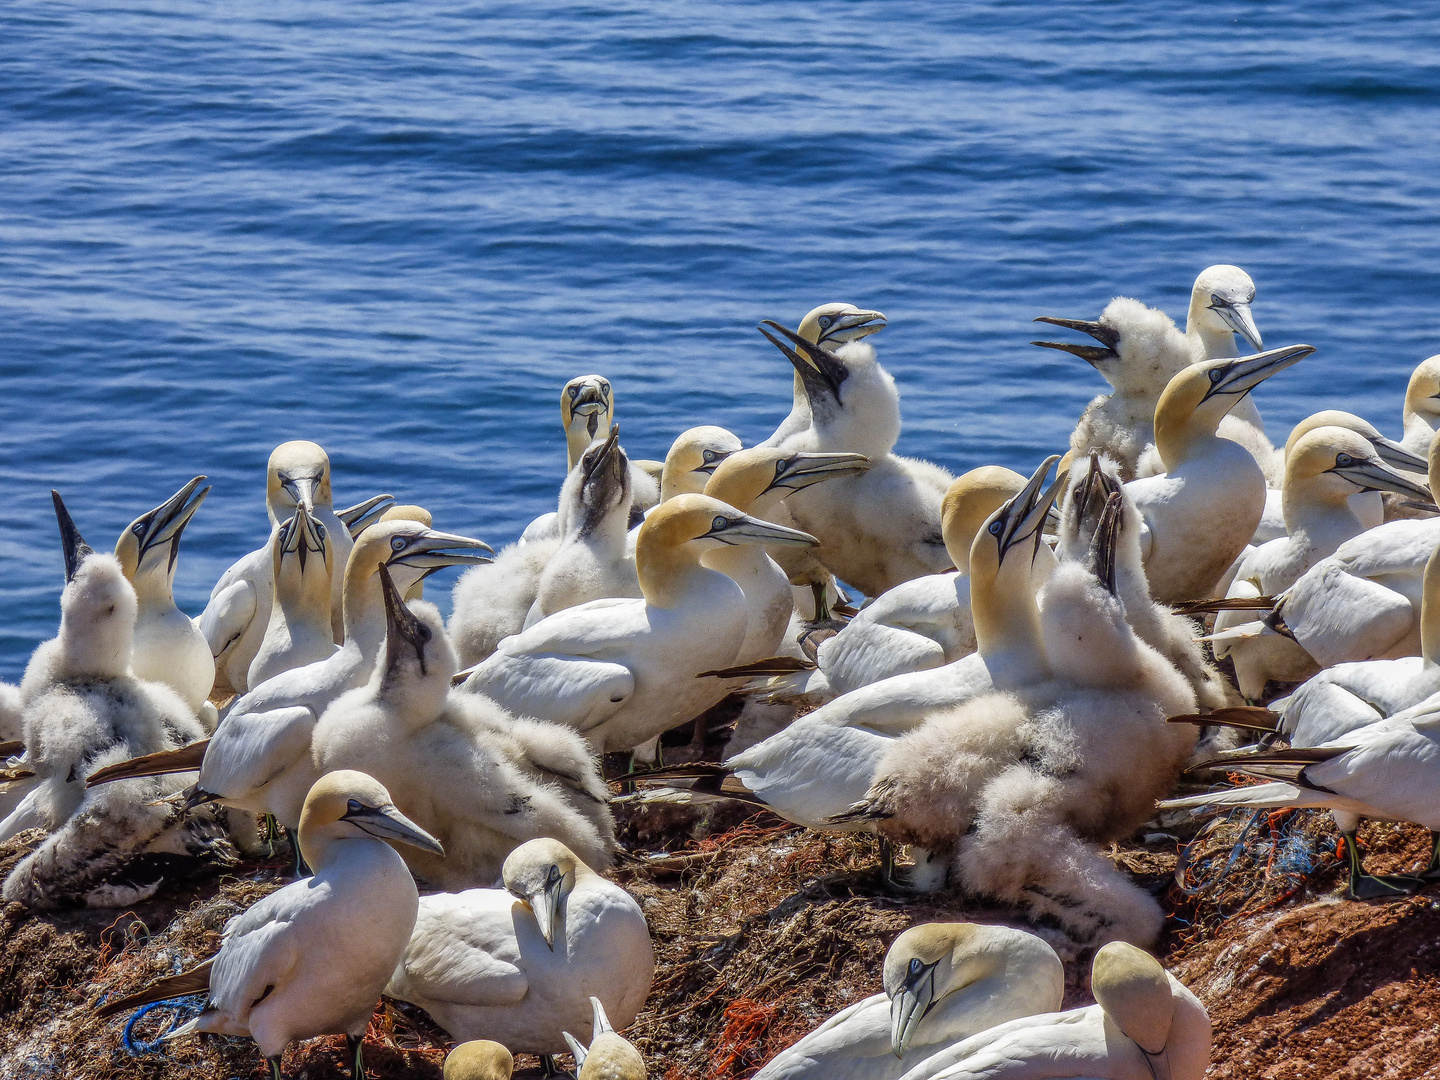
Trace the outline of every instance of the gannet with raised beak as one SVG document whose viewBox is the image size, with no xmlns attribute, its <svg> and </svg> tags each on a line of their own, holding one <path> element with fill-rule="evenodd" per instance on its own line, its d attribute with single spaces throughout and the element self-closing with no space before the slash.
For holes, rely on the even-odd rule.
<svg viewBox="0 0 1440 1080">
<path fill-rule="evenodd" d="M 654 964 L 648 928 L 638 904 L 623 889 L 599 876 L 563 844 L 552 839 L 535 839 L 515 849 L 505 860 L 502 887 L 422 897 L 413 935 L 395 967 L 385 994 L 422 1007 L 456 1040 L 484 1037 L 500 1042 L 513 1053 L 558 1054 L 568 1049 L 563 1033 L 591 1034 L 591 996 L 601 999 L 607 1014 L 623 1028 L 635 1019 L 651 988 Z"/>
<path fill-rule="evenodd" d="M 912 927 L 897 937 L 885 956 L 882 991 L 845 1008 L 778 1055 L 757 1073 L 753 1080 L 896 1080 L 942 1049 L 969 1036 L 1014 1019 L 1058 1010 L 1065 992 L 1064 967 L 1053 949 L 1036 935 L 1006 927 L 960 922 L 934 922 Z"/>
<path fill-rule="evenodd" d="M 324 711 L 311 734 L 311 752 L 317 773 L 352 768 L 376 777 L 409 809 L 411 816 L 445 846 L 444 859 L 425 852 L 404 852 L 413 873 L 435 886 L 453 890 L 492 883 L 500 873 L 505 857 L 519 844 L 540 836 L 558 837 L 594 866 L 609 866 L 614 846 L 613 823 L 602 804 L 603 830 L 570 802 L 590 800 L 559 783 L 536 783 L 509 754 L 515 743 L 492 735 L 490 727 L 471 724 L 465 707 L 448 708 L 451 679 L 456 669 L 455 655 L 435 606 L 419 600 L 409 609 L 383 566 L 378 570 L 385 598 L 387 629 L 385 654 L 366 685 L 341 696 Z M 574 731 L 553 726 L 556 739 L 576 738 Z M 588 763 L 592 779 L 598 784 L 594 763 Z"/>
<path fill-rule="evenodd" d="M 100 1005 L 96 1016 L 107 1016 L 170 997 L 209 991 L 203 1012 L 165 1038 L 205 1032 L 254 1039 L 266 1060 L 272 1080 L 282 1080 L 281 1057 L 290 1042 L 330 1034 L 346 1034 L 355 1080 L 364 1080 L 363 1037 L 381 993 L 415 926 L 419 898 L 413 879 L 391 842 L 440 853 L 440 844 L 397 809 L 383 785 L 362 773 L 343 771 L 319 777 L 306 796 L 299 831 L 299 844 L 314 874 L 266 896 L 226 923 L 219 954 L 190 970 L 155 982 L 143 991 Z"/>
<path fill-rule="evenodd" d="M 1440 429 L 1440 355 L 1435 355 L 1421 362 L 1414 370 L 1407 386 L 1402 412 L 1403 433 L 1402 444 L 1414 454 L 1426 455 L 1436 431 Z"/>
<path fill-rule="evenodd" d="M 132 671 L 137 678 L 169 684 L 212 731 L 217 718 L 205 702 L 215 681 L 215 663 L 207 641 L 195 623 L 177 608 L 172 594 L 181 534 L 210 491 L 208 486 L 196 493 L 205 476 L 196 476 L 167 501 L 132 522 L 116 542 L 115 555 L 136 592 L 138 605 L 133 644 Z"/>
<path fill-rule="evenodd" d="M 958 1042 L 903 1076 L 903 1080 L 1202 1080 L 1209 1064 L 1212 1038 L 1209 1017 L 1198 998 L 1147 953 L 1124 942 L 1111 942 L 1098 950 L 1092 964 L 1091 989 L 1098 1004 L 1062 1012 L 1040 1014 L 1002 1024 Z"/>
<path fill-rule="evenodd" d="M 269 620 L 262 643 L 247 673 L 247 685 L 258 687 L 276 674 L 326 659 L 337 650 L 330 627 L 333 558 L 329 535 L 321 523 L 310 516 L 303 505 L 272 534 L 271 549 L 274 589 Z"/>
<path fill-rule="evenodd" d="M 833 350 L 848 342 L 856 341 L 884 329 L 886 325 L 885 316 L 879 312 L 862 309 L 850 304 L 833 302 L 818 306 L 805 315 L 796 329 L 797 334 L 812 344 L 824 346 Z M 757 445 L 763 447 L 779 447 L 791 436 L 803 431 L 811 425 L 811 408 L 804 381 L 798 370 L 794 373 L 792 409 L 770 437 Z"/>
<path fill-rule="evenodd" d="M 643 1058 L 633 1045 L 616 1033 L 607 1016 L 600 1000 L 592 996 L 590 1000 L 593 1012 L 592 1028 L 593 1034 L 589 1046 L 585 1047 L 567 1031 L 564 1036 L 576 1063 L 577 1080 L 646 1080 L 647 1074 Z"/>
<path fill-rule="evenodd" d="M 1205 598 L 1247 544 L 1263 514 L 1266 488 L 1264 475 L 1250 452 L 1216 433 L 1220 419 L 1259 383 L 1315 351 L 1311 345 L 1295 345 L 1240 359 L 1206 361 L 1191 366 L 1173 377 L 1161 396 L 1155 415 L 1156 446 L 1167 472 L 1139 479 L 1127 485 L 1145 526 L 1141 539 L 1142 553 L 1152 594 L 1158 600 L 1173 603 Z"/>
<path fill-rule="evenodd" d="M 702 495 L 683 494 L 661 502 L 640 527 L 635 557 L 643 598 L 599 600 L 561 611 L 502 641 L 494 654 L 469 671 L 463 689 L 482 694 L 514 713 L 568 725 L 581 731 L 596 754 L 633 748 L 694 717 L 723 697 L 727 687 L 720 680 L 695 678 L 699 673 L 730 665 L 744 639 L 749 614 L 744 593 L 732 579 L 700 564 L 704 551 L 731 544 L 813 545 L 814 537 L 750 517 L 721 502 Z"/>
</svg>

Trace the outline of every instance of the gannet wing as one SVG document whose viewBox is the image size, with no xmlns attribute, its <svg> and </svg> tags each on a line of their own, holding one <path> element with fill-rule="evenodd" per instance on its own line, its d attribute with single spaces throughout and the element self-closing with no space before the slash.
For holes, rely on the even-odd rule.
<svg viewBox="0 0 1440 1080">
<path fill-rule="evenodd" d="M 783 817 L 811 828 L 834 829 L 828 818 L 844 812 L 866 797 L 881 757 L 894 740 L 868 729 L 800 720 L 775 735 L 747 749 L 725 763 L 745 787 Z"/>
<path fill-rule="evenodd" d="M 199 617 L 194 620 L 209 644 L 213 656 L 219 656 L 232 641 L 241 636 L 254 617 L 257 609 L 256 591 L 250 581 L 240 578 L 215 594 Z"/>
<path fill-rule="evenodd" d="M 473 890 L 458 894 L 439 894 L 422 899 L 414 931 L 386 991 L 405 1000 L 436 1001 L 477 1006 L 513 1004 L 523 999 L 529 988 L 515 931 L 514 898 L 500 890 Z"/>
<path fill-rule="evenodd" d="M 482 694 L 518 715 L 530 716 L 586 731 L 605 721 L 621 709 L 634 692 L 634 674 L 622 664 L 582 656 L 547 653 L 508 654 L 501 649 L 476 668 L 464 684 L 466 690 Z"/>
<path fill-rule="evenodd" d="M 295 923 L 295 916 L 306 906 L 304 892 L 291 893 L 292 886 L 272 894 L 227 925 L 224 943 L 211 970 L 209 999 L 215 1010 L 247 1025 L 251 1009 L 274 988 L 285 983 L 298 965 L 303 949 L 302 932 Z"/>
<path fill-rule="evenodd" d="M 1347 572 L 1342 563 L 1332 558 L 1317 563 L 1286 592 L 1279 613 L 1296 641 L 1323 667 L 1385 655 L 1415 624 L 1415 609 L 1408 597 L 1368 578 Z"/>
<path fill-rule="evenodd" d="M 1349 573 L 1369 578 L 1378 578 L 1396 574 L 1419 575 L 1436 545 L 1438 524 L 1434 519 L 1393 521 L 1366 531 L 1342 544 L 1330 558 Z"/>
<path fill-rule="evenodd" d="M 876 622 L 853 622 L 837 635 L 821 644 L 817 658 L 820 668 L 830 686 L 840 693 L 906 672 L 935 668 L 946 662 L 943 645 L 922 631 Z"/>
<path fill-rule="evenodd" d="M 293 706 L 264 712 L 228 715 L 217 729 L 206 751 L 198 783 L 203 790 L 225 798 L 238 798 L 261 787 L 294 762 L 309 755 L 311 736 L 318 717 L 309 706 Z"/>
</svg>

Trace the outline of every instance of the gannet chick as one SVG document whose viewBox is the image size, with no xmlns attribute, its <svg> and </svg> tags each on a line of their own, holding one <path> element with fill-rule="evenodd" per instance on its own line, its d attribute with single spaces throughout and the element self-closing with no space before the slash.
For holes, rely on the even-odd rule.
<svg viewBox="0 0 1440 1080">
<path fill-rule="evenodd" d="M 812 344 L 834 349 L 847 342 L 859 340 L 885 328 L 886 320 L 882 313 L 861 309 L 851 304 L 831 302 L 814 308 L 802 320 L 795 330 L 801 337 Z M 792 410 L 770 437 L 757 445 L 761 447 L 779 447 L 791 436 L 811 426 L 810 404 L 803 381 L 798 371 L 794 374 Z"/>
<path fill-rule="evenodd" d="M 1286 589 L 1319 560 L 1333 553 L 1342 543 L 1365 530 L 1347 500 L 1363 491 L 1393 491 L 1414 499 L 1429 500 L 1429 490 L 1383 462 L 1369 441 L 1356 433 L 1340 427 L 1319 427 L 1302 436 L 1287 451 L 1283 500 L 1288 536 L 1268 542 L 1242 558 L 1227 595 L 1233 597 L 1272 596 Z M 1315 674 L 1318 668 L 1313 659 L 1293 640 L 1276 634 L 1225 636 L 1225 630 L 1251 621 L 1251 612 L 1220 611 L 1216 617 L 1214 642 L 1217 659 L 1231 657 L 1242 694 L 1251 701 L 1261 700 L 1267 680 L 1295 682 Z"/>
<path fill-rule="evenodd" d="M 502 1045 L 493 1041 L 480 1039 L 459 1044 L 447 1054 L 443 1068 L 443 1080 L 510 1080 L 514 1067 L 513 1055 Z"/>
<path fill-rule="evenodd" d="M 567 473 L 574 470 L 585 450 L 614 425 L 614 398 L 610 382 L 603 376 L 592 374 L 572 378 L 561 390 L 561 415 L 567 441 Z M 646 471 L 627 462 L 629 482 L 636 508 L 642 512 L 657 504 L 660 497 L 659 486 L 655 478 Z"/>
<path fill-rule="evenodd" d="M 556 839 L 534 839 L 515 849 L 504 862 L 504 887 L 422 897 L 413 934 L 384 993 L 419 1006 L 456 1039 L 490 1037 L 514 1053 L 557 1054 L 568 1049 L 562 1033 L 590 1034 L 593 1014 L 589 998 L 600 998 L 608 1015 L 623 1028 L 634 1020 L 650 991 L 654 964 L 649 932 L 638 904 L 620 887 L 605 880 Z"/>
<path fill-rule="evenodd" d="M 505 545 L 490 564 L 471 567 L 460 576 L 452 590 L 452 611 L 448 631 L 463 666 L 473 666 L 489 657 L 501 641 L 521 631 L 535 602 L 542 572 L 563 541 L 561 535 L 547 535 L 540 538 Z"/>
<path fill-rule="evenodd" d="M 198 716 L 201 712 L 215 680 L 215 663 L 206 639 L 194 622 L 177 609 L 172 592 L 181 534 L 211 489 L 196 490 L 206 477 L 198 475 L 162 505 L 136 519 L 124 531 L 115 545 L 115 556 L 135 590 L 139 604 L 134 633 L 132 672 L 137 678 L 169 684 Z"/>
<path fill-rule="evenodd" d="M 1167 472 L 1129 482 L 1129 492 L 1146 525 L 1140 543 L 1153 598 L 1171 603 L 1206 597 L 1251 538 L 1264 512 L 1266 479 L 1249 451 L 1215 434 L 1220 419 L 1259 383 L 1315 351 L 1308 345 L 1295 345 L 1241 359 L 1204 361 L 1174 376 L 1162 394 L 1155 415 L 1156 446 Z"/>
<path fill-rule="evenodd" d="M 1028 1017 L 1001 1024 L 957 1043 L 905 1075 L 904 1080 L 1161 1080 L 1202 1080 L 1211 1058 L 1211 1027 L 1208 1015 L 1196 997 L 1147 953 L 1123 942 L 1110 942 L 1097 952 L 1092 965 L 1091 987 L 1098 1004 L 1089 1007 Z"/>
<path fill-rule="evenodd" d="M 936 922 L 912 927 L 898 936 L 885 955 L 882 991 L 845 1008 L 773 1059 L 755 1075 L 754 1080 L 895 1080 L 947 1046 L 1006 1021 L 1059 1009 L 1064 993 L 1064 968 L 1054 950 L 1036 935 L 1006 927 L 960 922 Z"/>
<path fill-rule="evenodd" d="M 86 792 L 84 778 L 89 771 L 140 754 L 169 750 L 205 734 L 195 714 L 169 685 L 137 679 L 131 671 L 132 642 L 138 602 L 117 558 L 93 552 L 84 542 L 57 493 L 52 493 L 60 524 L 67 571 L 58 635 L 35 649 L 22 680 L 24 769 L 35 777 L 22 799 L 0 826 L 0 839 L 8 839 L 26 828 L 45 828 L 51 835 L 14 867 L 3 885 L 3 899 L 37 909 L 84 901 L 101 906 L 136 902 L 155 889 L 104 887 L 104 882 L 161 835 L 174 821 L 174 808 L 158 801 L 184 785 L 178 780 L 135 780 L 98 792 Z"/>
<path fill-rule="evenodd" d="M 941 530 L 941 504 L 953 476 L 937 466 L 891 453 L 900 432 L 899 396 L 892 378 L 876 361 L 873 348 L 865 341 L 847 342 L 836 353 L 812 343 L 777 323 L 766 321 L 761 332 L 786 355 L 803 381 L 811 413 L 810 426 L 786 438 L 781 449 L 812 452 L 848 452 L 864 454 L 872 464 L 867 472 L 799 493 L 785 504 L 791 522 L 821 540 L 815 556 L 841 579 L 872 597 L 904 581 L 950 568 Z M 788 339 L 793 349 L 765 327 Z"/>
<path fill-rule="evenodd" d="M 282 523 L 271 538 L 274 590 L 270 616 L 264 638 L 247 674 L 247 685 L 258 686 L 279 673 L 326 659 L 337 650 L 331 631 L 331 583 L 333 564 L 329 538 L 323 524 L 310 516 L 302 503 L 288 521 Z"/>
<path fill-rule="evenodd" d="M 695 678 L 699 673 L 730 665 L 743 641 L 749 613 L 742 589 L 726 575 L 700 565 L 703 552 L 726 544 L 813 545 L 814 537 L 750 517 L 715 499 L 686 493 L 661 502 L 640 527 L 635 557 L 643 598 L 599 600 L 561 611 L 502 641 L 494 654 L 472 669 L 462 686 L 466 691 L 483 694 L 514 713 L 572 726 L 582 732 L 596 754 L 633 748 L 694 717 L 720 699 L 727 689 L 720 680 Z"/>
<path fill-rule="evenodd" d="M 96 1016 L 109 1016 L 153 1001 L 209 990 L 203 1012 L 167 1036 L 167 1040 L 199 1032 L 254 1038 L 275 1080 L 281 1080 L 282 1051 L 293 1041 L 329 1034 L 346 1034 L 356 1080 L 364 1078 L 362 1039 L 386 981 L 402 953 L 416 923 L 418 896 L 413 879 L 390 842 L 440 853 L 440 844 L 397 809 L 383 786 L 364 774 L 342 770 L 319 778 L 305 797 L 298 842 L 314 874 L 271 893 L 226 923 L 219 954 L 189 971 L 157 981 L 145 990 L 98 1007 Z"/>
<path fill-rule="evenodd" d="M 1421 361 L 1414 371 L 1408 383 L 1402 412 L 1403 432 L 1402 443 L 1405 448 L 1418 455 L 1427 454 L 1436 431 L 1440 429 L 1440 354 Z"/>
<path fill-rule="evenodd" d="M 504 743 L 489 738 L 487 729 L 466 725 L 464 711 L 445 707 L 457 661 L 437 610 L 423 601 L 408 609 L 385 568 L 379 569 L 387 618 L 386 654 L 367 684 L 338 698 L 320 717 L 310 738 L 316 773 L 355 768 L 374 776 L 405 804 L 416 822 L 439 839 L 446 849 L 443 857 L 415 850 L 403 853 L 414 874 L 444 889 L 469 888 L 496 880 L 506 856 L 519 844 L 539 836 L 558 836 L 595 866 L 608 866 L 613 848 L 613 823 L 603 835 L 568 803 L 561 786 L 536 784 L 507 759 Z"/>
<path fill-rule="evenodd" d="M 216 689 L 242 694 L 249 688 L 248 671 L 264 637 L 273 600 L 273 566 L 269 543 L 233 564 L 217 582 L 198 624 L 208 640 L 217 668 Z M 349 531 L 333 510 L 329 459 L 324 450 L 313 442 L 293 441 L 282 444 L 272 452 L 267 467 L 267 508 L 273 532 L 303 503 L 309 514 L 325 527 L 331 542 L 333 565 L 345 567 L 352 541 Z M 333 640 L 343 642 L 343 574 L 332 580 L 331 611 Z"/>
<path fill-rule="evenodd" d="M 567 1031 L 563 1035 L 574 1057 L 577 1069 L 577 1080 L 646 1080 L 647 1073 L 642 1056 L 634 1046 L 617 1034 L 607 1018 L 602 1004 L 598 998 L 591 996 L 590 1001 L 593 1010 L 592 1039 L 588 1048 L 584 1047 Z"/>
</svg>

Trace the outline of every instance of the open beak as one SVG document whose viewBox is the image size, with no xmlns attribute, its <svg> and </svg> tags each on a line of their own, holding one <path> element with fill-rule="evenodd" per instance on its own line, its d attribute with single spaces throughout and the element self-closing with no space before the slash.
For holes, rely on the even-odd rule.
<svg viewBox="0 0 1440 1080">
<path fill-rule="evenodd" d="M 1034 538 L 1037 552 L 1041 537 L 1041 531 L 1050 507 L 1059 493 L 1062 481 L 1057 479 L 1048 490 L 1042 491 L 1045 479 L 1051 468 L 1060 459 L 1060 455 L 1051 455 L 1044 460 L 1022 490 L 992 516 L 987 529 L 997 539 L 1000 559 L 1004 559 L 1009 550 L 1028 539 Z"/>
<path fill-rule="evenodd" d="M 917 959 L 911 960 L 907 978 L 891 1001 L 891 1038 L 892 1050 L 897 1058 L 901 1058 L 912 1039 L 919 1024 L 934 1006 L 934 979 L 938 961 L 927 965 Z"/>
<path fill-rule="evenodd" d="M 394 495 L 383 494 L 372 497 L 348 508 L 334 512 L 335 516 L 339 519 L 353 538 L 376 520 L 385 510 L 385 504 L 394 501 Z"/>
<path fill-rule="evenodd" d="M 808 393 L 822 393 L 839 402 L 841 385 L 848 376 L 848 370 L 843 361 L 827 350 L 812 344 L 774 320 L 764 320 L 758 330 L 787 357 L 800 375 Z M 773 328 L 795 345 L 791 348 L 769 332 L 766 327 Z"/>
<path fill-rule="evenodd" d="M 747 515 L 740 515 L 735 518 L 717 516 L 710 530 L 700 538 L 713 538 L 729 545 L 753 544 L 810 547 L 819 546 L 819 541 L 808 533 L 773 524 Z"/>
<path fill-rule="evenodd" d="M 818 336 L 818 343 L 832 341 L 843 343 L 858 340 L 884 329 L 887 324 L 886 317 L 880 312 L 858 310 L 836 316 L 832 325 Z"/>
<path fill-rule="evenodd" d="M 1397 468 L 1425 475 L 1428 471 L 1428 463 L 1425 458 L 1411 452 L 1398 442 L 1380 436 L 1369 440 L 1375 448 L 1378 455 L 1384 462 Z"/>
<path fill-rule="evenodd" d="M 1102 511 L 1092 543 L 1093 562 L 1096 575 L 1109 593 L 1113 596 L 1117 595 L 1117 579 L 1116 570 L 1118 545 L 1122 520 L 1122 495 L 1117 492 L 1109 495 Z"/>
<path fill-rule="evenodd" d="M 775 477 L 762 494 L 779 489 L 789 492 L 797 491 L 829 479 L 853 475 L 866 471 L 870 466 L 869 458 L 862 454 L 850 453 L 797 453 L 777 461 Z"/>
<path fill-rule="evenodd" d="M 1431 503 L 1431 493 L 1426 485 L 1411 480 L 1379 459 L 1371 460 L 1356 459 L 1346 454 L 1339 454 L 1335 465 L 1330 471 L 1355 484 L 1363 490 L 1374 490 L 1391 491 L 1427 503 Z"/>
<path fill-rule="evenodd" d="M 353 823 L 362 830 L 376 837 L 401 843 L 441 855 L 445 854 L 440 841 L 411 821 L 393 805 L 370 807 L 361 805 L 359 809 L 347 811 L 341 818 Z"/>
<path fill-rule="evenodd" d="M 1297 363 L 1314 352 L 1314 347 L 1302 344 L 1284 347 L 1235 360 L 1211 368 L 1209 373 L 1211 385 L 1202 401 L 1220 395 L 1242 396 L 1276 373 Z"/>
<path fill-rule="evenodd" d="M 386 649 L 387 653 L 386 666 L 387 673 L 397 667 L 407 649 L 413 650 L 420 666 L 421 676 L 427 674 L 425 648 L 432 636 L 431 629 L 410 611 L 385 565 L 381 565 L 378 571 L 383 591 L 387 626 Z"/>
<path fill-rule="evenodd" d="M 1231 303 L 1212 293 L 1212 308 L 1232 331 L 1242 336 L 1258 354 L 1263 348 L 1263 341 L 1252 315 L 1250 302 Z"/>
<path fill-rule="evenodd" d="M 424 577 L 444 567 L 490 563 L 495 552 L 488 544 L 476 539 L 426 529 L 419 533 L 405 536 L 406 544 L 387 561 L 389 565 L 397 564 L 424 570 Z M 474 553 L 480 550 L 488 552 L 488 556 Z"/>
<path fill-rule="evenodd" d="M 61 538 L 66 570 L 66 583 L 72 580 L 82 561 L 95 552 L 81 536 L 58 491 L 52 488 L 52 496 Z"/>
<path fill-rule="evenodd" d="M 583 483 L 588 484 L 605 463 L 611 460 L 618 445 L 618 439 L 619 431 L 618 424 L 613 424 L 608 437 L 592 457 L 587 451 L 587 462 L 583 478 Z"/>
<path fill-rule="evenodd" d="M 196 489 L 207 478 L 202 475 L 194 478 L 163 504 L 138 518 L 128 528 L 138 539 L 140 560 L 151 550 L 172 542 L 170 561 L 172 566 L 177 556 L 180 535 L 212 489 L 207 486 L 196 493 Z"/>
<path fill-rule="evenodd" d="M 1042 316 L 1032 320 L 1061 326 L 1085 333 L 1101 342 L 1101 346 L 1044 341 L 1031 341 L 1033 345 L 1069 352 L 1097 367 L 1106 361 L 1119 359 L 1116 349 L 1120 336 L 1117 330 L 1096 321 Z"/>
</svg>

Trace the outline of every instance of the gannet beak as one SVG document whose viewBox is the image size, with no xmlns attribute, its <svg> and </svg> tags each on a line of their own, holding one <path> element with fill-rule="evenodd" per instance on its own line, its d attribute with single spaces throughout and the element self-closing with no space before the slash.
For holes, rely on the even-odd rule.
<svg viewBox="0 0 1440 1080">
<path fill-rule="evenodd" d="M 433 836 L 410 820 L 391 804 L 380 807 L 369 807 L 352 798 L 342 819 L 351 822 L 363 831 L 376 837 L 405 844 L 441 855 L 445 854 L 442 844 Z"/>
<path fill-rule="evenodd" d="M 82 561 L 95 552 L 83 539 L 57 490 L 52 489 L 52 497 L 60 533 L 65 562 L 67 583 L 72 580 Z"/>
<path fill-rule="evenodd" d="M 1397 468 L 1425 475 L 1428 471 L 1428 463 L 1425 458 L 1413 453 L 1397 442 L 1382 436 L 1371 440 L 1379 457 L 1388 464 Z"/>
<path fill-rule="evenodd" d="M 488 544 L 476 539 L 426 529 L 418 533 L 397 536 L 391 541 L 396 551 L 388 561 L 390 565 L 399 564 L 425 570 L 426 575 L 444 567 L 488 563 L 492 561 L 490 557 L 473 553 L 480 549 L 493 555 L 494 551 Z M 446 551 L 451 548 L 466 549 L 461 551 Z"/>
<path fill-rule="evenodd" d="M 758 330 L 787 357 L 800 375 L 808 391 L 814 391 L 827 394 L 838 402 L 840 398 L 840 389 L 849 372 L 843 361 L 827 350 L 812 344 L 774 320 L 764 320 Z M 790 348 L 764 328 L 773 328 L 794 344 L 796 349 Z"/>
<path fill-rule="evenodd" d="M 798 491 L 828 479 L 858 474 L 867 470 L 870 466 L 869 458 L 862 454 L 850 453 L 795 453 L 777 461 L 775 477 L 762 493 L 780 489 L 790 492 Z"/>
<path fill-rule="evenodd" d="M 574 1058 L 577 1075 L 580 1069 L 582 1068 L 587 1055 L 586 1048 L 581 1045 L 567 1030 L 561 1034 L 567 1043 Z"/>
<path fill-rule="evenodd" d="M 1102 342 L 1103 346 L 1042 341 L 1031 341 L 1032 345 L 1065 351 L 1077 356 L 1097 367 L 1106 361 L 1119 359 L 1118 353 L 1115 348 L 1120 338 L 1118 331 L 1097 321 L 1042 316 L 1032 320 L 1061 326 L 1082 332 Z"/>
<path fill-rule="evenodd" d="M 613 1033 L 614 1029 L 609 1021 L 602 1004 L 597 997 L 591 995 L 589 999 L 592 1006 L 592 1044 L 597 1036 L 604 1033 Z"/>
<path fill-rule="evenodd" d="M 1355 484 L 1363 490 L 1379 490 L 1390 491 L 1429 503 L 1432 494 L 1426 485 L 1412 480 L 1378 460 L 1357 459 L 1347 454 L 1341 453 L 1336 455 L 1336 463 L 1329 471 Z"/>
<path fill-rule="evenodd" d="M 730 516 L 718 515 L 713 520 L 711 529 L 698 538 L 712 538 L 729 545 L 752 544 L 810 547 L 820 546 L 818 539 L 808 533 L 773 524 L 747 515 Z"/>
<path fill-rule="evenodd" d="M 1233 361 L 1210 369 L 1210 387 L 1202 401 L 1221 394 L 1242 396 L 1276 373 L 1297 363 L 1314 352 L 1314 347 L 1302 344 L 1284 347 Z"/>
<path fill-rule="evenodd" d="M 303 505 L 310 512 L 314 512 L 314 494 L 321 478 L 317 475 L 295 477 L 282 477 L 281 483 L 283 488 L 292 495 L 297 505 Z"/>
<path fill-rule="evenodd" d="M 1044 522 L 1049 509 L 1058 495 L 1063 481 L 1058 479 L 1045 492 L 1041 490 L 1047 475 L 1056 462 L 1060 460 L 1060 455 L 1051 455 L 1044 460 L 1019 494 L 1013 497 L 992 520 L 987 529 L 997 538 L 1001 561 L 1011 548 L 1025 540 L 1033 537 L 1038 547 Z"/>
<path fill-rule="evenodd" d="M 394 495 L 382 494 L 373 497 L 348 508 L 334 512 L 335 516 L 344 524 L 351 537 L 355 537 L 384 512 L 385 504 L 394 501 Z"/>
<path fill-rule="evenodd" d="M 1102 511 L 1092 544 L 1095 574 L 1112 597 L 1117 595 L 1117 552 L 1122 520 L 1122 495 L 1117 492 L 1109 495 Z"/>
<path fill-rule="evenodd" d="M 140 560 L 149 551 L 171 541 L 176 542 L 171 552 L 172 564 L 178 552 L 178 542 L 185 527 L 197 511 L 211 489 L 207 486 L 194 495 L 196 488 L 207 478 L 203 475 L 194 478 L 164 503 L 135 520 L 128 528 L 138 540 Z"/>
<path fill-rule="evenodd" d="M 552 865 L 549 869 L 544 886 L 537 892 L 525 897 L 535 916 L 538 926 L 549 948 L 553 951 L 556 938 L 563 919 L 562 908 L 564 877 L 558 866 Z"/>
<path fill-rule="evenodd" d="M 939 961 L 926 965 L 917 958 L 911 958 L 906 978 L 899 991 L 891 1000 L 891 1038 L 892 1050 L 897 1058 L 901 1058 L 913 1037 L 919 1024 L 934 1006 L 934 977 Z"/>
<path fill-rule="evenodd" d="M 1231 302 L 1218 295 L 1212 294 L 1212 308 L 1233 332 L 1240 334 L 1258 354 L 1263 348 L 1263 342 L 1259 331 L 1254 321 L 1249 302 Z"/>
<path fill-rule="evenodd" d="M 421 676 L 427 674 L 425 647 L 431 640 L 432 632 L 428 626 L 410 611 L 385 565 L 381 565 L 378 570 L 384 599 L 387 629 L 386 644 L 387 655 L 386 670 L 391 671 L 397 666 L 406 648 L 413 649 L 420 666 Z"/>
<path fill-rule="evenodd" d="M 300 568 L 303 574 L 310 552 L 317 552 L 323 560 L 327 538 L 322 524 L 310 516 L 303 504 L 297 504 L 295 513 L 287 524 L 281 554 L 293 552 L 297 555 Z M 279 566 L 278 560 L 275 567 L 278 574 Z"/>
<path fill-rule="evenodd" d="M 836 315 L 832 324 L 818 336 L 818 344 L 833 340 L 841 343 L 858 340 L 884 329 L 887 324 L 886 317 L 879 311 L 857 311 Z"/>
<path fill-rule="evenodd" d="M 589 462 L 583 477 L 583 481 L 588 484 L 591 479 L 612 456 L 618 444 L 619 424 L 613 424 L 608 438 Z"/>
</svg>

